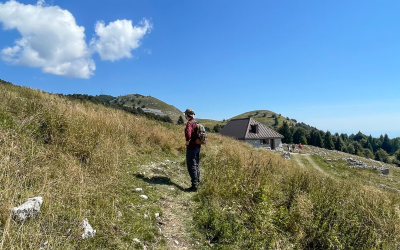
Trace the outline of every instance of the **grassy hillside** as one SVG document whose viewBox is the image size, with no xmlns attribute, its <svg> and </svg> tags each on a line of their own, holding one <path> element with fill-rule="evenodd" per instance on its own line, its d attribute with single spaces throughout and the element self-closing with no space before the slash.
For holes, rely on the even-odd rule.
<svg viewBox="0 0 400 250">
<path fill-rule="evenodd" d="M 241 114 L 231 118 L 232 119 L 248 118 L 250 117 L 266 125 L 271 128 L 276 128 L 282 126 L 283 122 L 287 122 L 290 126 L 295 126 L 296 122 L 290 118 L 281 116 L 281 114 L 278 114 L 268 110 L 254 110 L 256 111 L 252 111 Z M 275 116 L 276 116 L 278 120 L 278 124 L 276 126 L 275 123 Z"/>
<path fill-rule="evenodd" d="M 136 117 L 125 112 L 88 103 L 69 100 L 35 90 L 9 85 L 0 85 L 0 160 L 0 249 L 36 249 L 47 241 L 49 249 L 129 249 L 138 245 L 132 239 L 137 238 L 159 247 L 164 245 L 157 238 L 157 229 L 154 216 L 154 212 L 161 212 L 157 203 L 159 196 L 158 192 L 150 190 L 146 193 L 150 198 L 147 202 L 131 191 L 139 185 L 144 188 L 149 185 L 144 180 L 135 178 L 132 174 L 141 172 L 144 165 L 165 159 L 181 158 L 184 147 L 180 139 L 181 129 L 173 125 L 148 120 L 142 117 Z M 28 197 L 42 196 L 44 201 L 41 213 L 36 219 L 21 224 L 13 222 L 11 218 L 10 209 L 23 203 Z M 97 231 L 96 239 L 83 241 L 80 237 L 82 231 L 79 225 L 86 217 Z M 143 214 L 150 214 L 150 219 L 144 219 Z M 124 217 L 117 217 L 117 212 L 121 212 Z"/>
<path fill-rule="evenodd" d="M 138 94 L 130 94 L 128 95 L 120 96 L 113 100 L 111 102 L 116 104 L 130 106 L 131 108 L 134 104 L 135 107 L 139 107 L 143 109 L 152 109 L 159 110 L 165 115 L 166 115 L 170 116 L 172 120 L 176 123 L 179 117 L 179 116 L 183 116 L 183 115 L 182 111 L 181 111 L 175 107 L 164 102 L 156 98 L 149 96 L 145 96 Z"/>
<path fill-rule="evenodd" d="M 225 121 L 219 121 L 210 119 L 206 119 L 196 118 L 197 121 L 202 124 L 206 127 L 211 128 L 209 129 L 213 129 L 214 126 L 218 124 L 223 126 L 226 125 L 227 121 L 223 122 Z"/>
<path fill-rule="evenodd" d="M 275 130 L 283 124 L 283 122 L 287 122 L 290 126 L 294 126 L 296 123 L 296 121 L 286 117 L 281 116 L 281 115 L 268 110 L 256 110 L 254 111 L 250 111 L 233 117 L 225 121 L 220 121 L 209 119 L 200 119 L 202 118 L 197 119 L 199 122 L 212 129 L 215 125 L 219 124 L 220 125 L 226 125 L 226 123 L 230 120 L 235 119 L 248 118 L 250 117 L 266 125 L 271 128 L 275 129 Z M 276 116 L 278 120 L 278 124 L 276 126 L 275 117 Z"/>
<path fill-rule="evenodd" d="M 190 184 L 184 163 L 185 151 L 182 127 L 134 116 L 125 112 L 86 102 L 79 102 L 31 89 L 0 83 L 0 204 L 0 249 L 136 249 L 247 249 L 400 249 L 400 202 L 398 193 L 374 185 L 379 178 L 369 178 L 370 183 L 361 178 L 334 178 L 313 168 L 306 168 L 295 162 L 285 160 L 276 152 L 255 149 L 245 143 L 210 133 L 208 144 L 202 148 L 201 159 L 202 184 L 197 194 L 185 193 L 182 189 Z M 12 220 L 11 208 L 19 205 L 34 196 L 42 196 L 44 201 L 40 214 L 35 218 L 23 223 Z M 86 217 L 97 233 L 93 239 L 82 239 L 80 224 Z M 148 199 L 141 198 L 141 194 L 147 195 Z"/>
</svg>

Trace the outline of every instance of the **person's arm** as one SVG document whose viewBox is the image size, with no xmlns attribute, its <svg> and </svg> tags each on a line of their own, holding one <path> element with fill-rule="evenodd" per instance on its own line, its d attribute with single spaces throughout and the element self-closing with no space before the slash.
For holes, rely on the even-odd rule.
<svg viewBox="0 0 400 250">
<path fill-rule="evenodd" d="M 188 146 L 191 139 L 192 129 L 191 122 L 189 121 L 186 126 L 185 131 L 186 145 Z"/>
</svg>

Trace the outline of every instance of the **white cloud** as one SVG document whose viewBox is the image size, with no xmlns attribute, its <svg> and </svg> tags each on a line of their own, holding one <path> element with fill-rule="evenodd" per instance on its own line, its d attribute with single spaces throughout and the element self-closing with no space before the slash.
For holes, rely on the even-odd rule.
<svg viewBox="0 0 400 250">
<path fill-rule="evenodd" d="M 3 3 L 0 2 L 0 22 L 5 30 L 16 29 L 20 32 L 21 38 L 16 40 L 14 46 L 6 47 L 1 50 L 1 56 L 2 60 L 10 64 L 42 68 L 42 72 L 71 77 L 84 78 L 89 78 L 93 73 L 96 67 L 92 57 L 93 52 L 98 52 L 103 60 L 109 60 L 113 61 L 126 57 L 131 57 L 131 50 L 135 49 L 140 45 L 140 41 L 145 34 L 151 29 L 151 25 L 147 20 L 143 20 L 139 26 L 132 27 L 132 21 L 128 20 L 119 20 L 112 22 L 106 27 L 103 22 L 96 23 L 96 29 L 97 39 L 92 39 L 91 48 L 89 48 L 85 40 L 84 27 L 77 25 L 74 16 L 67 10 L 62 9 L 57 6 L 51 6 L 45 5 L 45 0 L 39 0 L 36 5 L 28 5 L 22 4 L 14 0 Z"/>
<path fill-rule="evenodd" d="M 118 20 L 111 22 L 106 26 L 102 21 L 97 22 L 95 28 L 97 38 L 93 38 L 90 44 L 95 51 L 98 52 L 102 60 L 109 60 L 113 61 L 124 58 L 132 58 L 131 50 L 138 48 L 141 40 L 145 34 L 151 30 L 152 26 L 148 20 L 144 19 L 139 26 L 133 26 L 131 20 Z"/>
<path fill-rule="evenodd" d="M 95 66 L 90 54 L 85 40 L 84 27 L 77 25 L 73 16 L 69 11 L 64 10 L 57 6 L 43 6 L 44 0 L 39 0 L 37 5 L 25 5 L 13 0 L 0 5 L 0 20 L 3 24 L 3 29 L 17 29 L 22 37 L 15 42 L 15 46 L 4 48 L 1 52 L 2 60 L 13 64 L 34 67 L 41 67 L 43 72 L 72 77 L 89 78 L 93 73 Z"/>
</svg>

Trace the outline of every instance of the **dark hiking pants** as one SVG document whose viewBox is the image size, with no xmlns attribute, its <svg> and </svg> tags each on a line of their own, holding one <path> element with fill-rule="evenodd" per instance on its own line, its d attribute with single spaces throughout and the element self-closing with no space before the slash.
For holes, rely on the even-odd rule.
<svg viewBox="0 0 400 250">
<path fill-rule="evenodd" d="M 197 186 L 199 185 L 200 179 L 199 162 L 200 158 L 200 149 L 187 149 L 186 155 L 186 159 L 188 171 L 191 178 L 191 180 L 192 186 L 198 187 Z"/>
</svg>

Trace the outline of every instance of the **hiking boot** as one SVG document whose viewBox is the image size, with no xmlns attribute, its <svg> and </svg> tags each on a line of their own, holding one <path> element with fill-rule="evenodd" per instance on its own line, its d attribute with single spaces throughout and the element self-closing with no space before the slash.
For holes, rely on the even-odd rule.
<svg viewBox="0 0 400 250">
<path fill-rule="evenodd" d="M 190 188 L 186 188 L 185 191 L 186 192 L 197 192 L 197 187 L 195 186 L 191 186 Z"/>
</svg>

